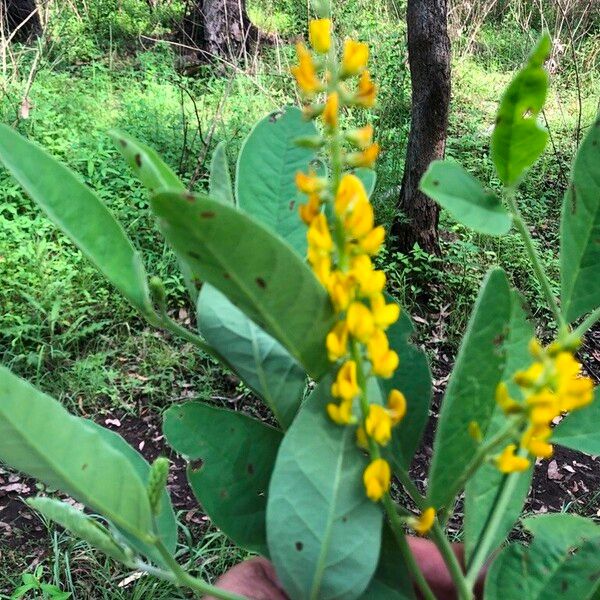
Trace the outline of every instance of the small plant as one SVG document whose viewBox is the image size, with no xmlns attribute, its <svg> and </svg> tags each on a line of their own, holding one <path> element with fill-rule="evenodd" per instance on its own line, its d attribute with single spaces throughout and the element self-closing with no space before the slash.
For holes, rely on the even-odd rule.
<svg viewBox="0 0 600 600">
<path fill-rule="evenodd" d="M 544 36 L 501 100 L 491 145 L 492 159 L 505 191 L 505 203 L 454 162 L 434 162 L 420 186 L 464 225 L 482 234 L 502 236 L 515 226 L 556 323 L 556 338 L 545 347 L 538 342 L 519 295 L 499 267 L 486 276 L 474 306 L 442 405 L 426 495 L 421 494 L 407 472 L 427 422 L 432 384 L 426 355 L 409 341 L 414 329 L 409 316 L 385 292 L 386 274 L 373 263 L 384 243 L 385 229 L 375 225 L 370 196 L 376 179 L 372 168 L 380 151 L 371 127 L 344 129 L 345 113 L 373 107 L 378 92 L 368 70 L 368 45 L 347 39 L 340 51 L 327 6 L 318 3 L 310 29 L 310 49 L 300 42 L 293 73 L 306 103 L 302 110 L 290 106 L 258 122 L 241 149 L 233 182 L 222 145 L 213 156 L 208 194 L 189 192 L 153 150 L 120 132 L 112 134 L 127 162 L 151 194 L 150 207 L 159 228 L 177 256 L 189 292 L 197 306 L 198 333 L 186 329 L 168 317 L 165 287 L 158 277 L 147 277 L 140 255 L 102 202 L 70 171 L 8 127 L 0 127 L 0 160 L 46 213 L 152 325 L 169 330 L 229 368 L 270 408 L 277 425 L 273 427 L 242 414 L 191 401 L 167 410 L 163 430 L 171 446 L 187 458 L 189 483 L 210 519 L 240 546 L 269 558 L 291 599 L 414 598 L 413 582 L 425 599 L 436 597 L 409 545 L 407 530 L 430 538 L 440 551 L 460 600 L 470 599 L 485 562 L 493 560 L 486 577 L 485 599 L 590 598 L 600 583 L 600 528 L 589 520 L 565 513 L 522 520 L 534 541 L 528 546 L 514 542 L 496 553 L 520 515 L 530 485 L 534 460 L 552 455 L 554 443 L 600 455 L 597 392 L 574 355 L 584 334 L 600 317 L 600 163 L 599 159 L 600 120 L 591 127 L 576 158 L 561 222 L 561 303 L 556 299 L 515 198 L 515 188 L 546 146 L 547 132 L 536 123 L 549 85 L 543 66 L 551 45 Z M 32 507 L 123 564 L 201 593 L 230 600 L 243 598 L 195 577 L 174 559 L 178 528 L 166 487 L 169 463 L 161 458 L 151 465 L 114 433 L 75 415 L 6 369 L 0 367 L 0 459 L 74 498 L 102 517 L 103 521 L 47 496 L 29 500 Z M 465 491 L 465 565 L 459 563 L 444 529 L 459 495 Z M 419 511 L 415 513 L 398 500 L 392 485 L 394 475 Z"/>
<path fill-rule="evenodd" d="M 9 599 L 16 600 L 27 598 L 42 598 L 45 600 L 66 600 L 71 597 L 71 592 L 63 592 L 56 586 L 52 584 L 44 583 L 43 578 L 43 566 L 38 566 L 33 573 L 23 573 L 21 577 L 23 584 L 15 589 Z"/>
</svg>

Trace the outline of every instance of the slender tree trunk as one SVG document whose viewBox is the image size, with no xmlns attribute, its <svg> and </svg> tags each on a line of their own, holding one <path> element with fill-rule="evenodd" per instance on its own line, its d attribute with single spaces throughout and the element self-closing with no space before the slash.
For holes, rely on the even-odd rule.
<svg viewBox="0 0 600 600">
<path fill-rule="evenodd" d="M 13 39 L 16 41 L 27 41 L 41 34 L 41 21 L 38 13 L 33 14 L 36 9 L 36 5 L 35 0 L 0 0 L 1 4 L 0 9 L 2 20 L 2 27 L 5 35 L 10 36 L 18 27 L 18 30 Z"/>
<path fill-rule="evenodd" d="M 451 88 L 450 69 L 450 44 L 447 28 L 447 0 L 408 0 L 407 18 L 408 36 L 408 49 L 412 86 L 412 118 L 404 172 L 398 206 L 405 218 L 396 220 L 391 231 L 396 237 L 398 250 L 407 253 L 417 244 L 429 253 L 440 254 L 438 235 L 439 207 L 418 190 L 420 179 L 432 161 L 443 157 L 445 149 Z"/>
</svg>

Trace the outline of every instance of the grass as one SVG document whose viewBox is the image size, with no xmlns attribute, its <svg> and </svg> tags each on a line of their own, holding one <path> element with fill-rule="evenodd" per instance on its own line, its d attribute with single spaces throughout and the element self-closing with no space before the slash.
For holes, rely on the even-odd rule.
<svg viewBox="0 0 600 600">
<path fill-rule="evenodd" d="M 70 24 L 43 62 L 31 91 L 32 116 L 17 127 L 77 171 L 117 215 L 142 253 L 148 272 L 163 278 L 174 316 L 184 321 L 192 312 L 173 256 L 156 230 L 147 212 L 147 197 L 119 157 L 106 133 L 113 128 L 123 129 L 156 148 L 186 182 L 198 168 L 198 187 L 205 186 L 209 156 L 218 141 L 227 140 L 231 164 L 252 123 L 268 110 L 296 100 L 287 69 L 293 55 L 289 43 L 269 47 L 246 69 L 224 76 L 206 66 L 194 77 L 185 77 L 174 68 L 175 58 L 168 44 L 160 43 L 134 53 L 118 48 L 100 49 L 96 37 L 73 37 Z M 6 174 L 0 171 L 0 328 L 0 361 L 47 392 L 61 399 L 70 410 L 88 416 L 135 413 L 142 404 L 160 412 L 175 400 L 193 395 L 208 400 L 232 393 L 232 384 L 211 361 L 190 351 L 190 346 L 148 328 L 71 244 L 47 221 Z M 498 241 L 471 233 L 442 213 L 442 260 L 416 249 L 410 257 L 389 251 L 380 258 L 390 277 L 392 290 L 408 311 L 422 318 L 445 310 L 443 342 L 451 353 L 455 350 L 484 272 L 494 264 L 504 265 L 528 300 L 534 317 L 548 317 L 515 234 Z M 507 21 L 483 26 L 473 53 L 463 54 L 458 43 L 453 65 L 453 98 L 447 152 L 492 188 L 499 189 L 489 156 L 489 138 L 499 97 L 513 70 L 523 61 L 535 36 Z M 379 218 L 386 226 L 392 222 L 410 122 L 410 84 L 406 62 L 405 31 L 399 3 L 349 0 L 342 5 L 337 21 L 342 34 L 351 34 L 372 42 L 374 73 L 381 87 L 380 106 L 373 118 L 383 149 L 374 201 Z M 14 551 L 1 549 L 0 580 L 16 588 L 22 573 L 42 563 L 45 580 L 80 597 L 133 598 L 180 598 L 179 591 L 145 577 L 119 588 L 119 584 L 129 574 L 83 544 L 48 526 L 44 542 Z M 566 55 L 554 76 L 546 114 L 554 143 L 521 186 L 519 201 L 532 226 L 555 286 L 557 281 L 558 218 L 565 180 L 574 152 L 578 104 L 572 64 Z M 180 555 L 210 578 L 241 557 L 219 532 L 210 529 L 198 543 L 198 533 L 182 528 Z M 293 36 L 304 24 L 305 10 L 292 0 L 264 0 L 251 6 L 252 17 L 264 28 Z M 594 55 L 587 44 L 582 62 L 582 124 L 589 124 L 597 107 L 598 73 L 586 57 Z M 13 123 L 32 55 L 24 53 L 20 74 L 9 81 L 0 100 L 0 121 Z M 246 390 L 239 389 L 247 410 L 257 410 Z M 79 53 L 68 45 L 69 38 L 84 47 Z"/>
</svg>

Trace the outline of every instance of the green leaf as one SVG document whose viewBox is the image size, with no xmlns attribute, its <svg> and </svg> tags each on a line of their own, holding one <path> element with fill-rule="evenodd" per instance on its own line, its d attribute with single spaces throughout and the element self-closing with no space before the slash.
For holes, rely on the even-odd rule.
<svg viewBox="0 0 600 600">
<path fill-rule="evenodd" d="M 360 600 L 415 600 L 416 596 L 413 588 L 412 579 L 396 540 L 392 531 L 386 522 L 382 534 L 382 542 L 378 565 L 374 576 L 364 594 L 360 596 Z"/>
<path fill-rule="evenodd" d="M 453 162 L 439 160 L 431 163 L 420 183 L 421 191 L 436 201 L 439 205 L 447 210 L 457 221 L 479 233 L 490 235 L 504 235 L 511 229 L 512 219 L 502 204 L 500 198 L 493 193 L 485 190 L 479 181 L 458 164 Z"/>
<path fill-rule="evenodd" d="M 458 354 L 441 409 L 430 472 L 428 496 L 430 504 L 438 508 L 452 508 L 450 504 L 461 487 L 462 480 L 470 465 L 478 444 L 468 434 L 468 423 L 476 420 L 482 431 L 486 431 L 495 406 L 495 390 L 502 377 L 505 364 L 504 342 L 507 334 L 511 313 L 511 299 L 509 286 L 504 270 L 496 269 L 490 272 L 483 283 Z"/>
<path fill-rule="evenodd" d="M 261 328 L 278 340 L 305 368 L 312 377 L 318 379 L 329 367 L 324 340 L 333 323 L 332 307 L 326 292 L 301 257 L 263 225 L 244 213 L 224 204 L 199 195 L 164 192 L 152 198 L 151 205 L 165 236 L 180 257 L 190 265 L 194 275 L 214 286 Z"/>
<path fill-rule="evenodd" d="M 600 304 L 600 116 L 598 116 L 582 143 L 575 160 L 570 185 L 565 195 L 562 208 L 561 231 L 561 289 L 562 309 L 569 323 L 587 312 L 596 309 Z"/>
<path fill-rule="evenodd" d="M 432 396 L 432 385 L 431 374 L 426 354 L 422 349 L 412 344 L 410 338 L 414 332 L 414 326 L 408 314 L 403 310 L 400 319 L 388 329 L 387 333 L 391 348 L 398 353 L 400 360 L 399 366 L 391 379 L 379 379 L 385 399 L 392 389 L 398 389 L 405 395 L 407 403 L 407 410 L 406 415 L 399 425 L 394 428 L 392 440 L 389 446 L 392 461 L 397 463 L 403 469 L 407 469 L 419 444 L 429 417 L 429 408 Z"/>
<path fill-rule="evenodd" d="M 300 407 L 307 375 L 281 344 L 258 327 L 226 298 L 223 294 L 210 285 L 205 284 L 200 294 L 197 309 L 199 330 L 206 341 L 223 357 L 225 362 L 271 409 L 281 426 L 287 429 Z"/>
<path fill-rule="evenodd" d="M 325 600 L 358 598 L 364 592 L 376 569 L 380 547 L 382 514 L 379 506 L 367 498 L 361 477 L 367 464 L 366 458 L 357 448 L 353 428 L 336 426 L 326 415 L 326 404 L 331 401 L 329 390 L 332 382 L 327 378 L 317 386 L 300 411 L 281 444 L 270 485 L 267 512 L 267 535 L 270 553 L 279 577 L 292 600 L 311 598 Z"/>
<path fill-rule="evenodd" d="M 493 509 L 499 488 L 504 476 L 494 465 L 484 463 L 467 482 L 465 488 L 464 531 L 465 554 L 468 561 L 480 540 L 481 535 Z M 505 343 L 506 361 L 502 381 L 506 382 L 513 397 L 518 397 L 517 390 L 512 381 L 512 376 L 531 362 L 531 358 L 528 348 L 529 341 L 534 337 L 535 331 L 533 326 L 528 320 L 518 293 L 514 289 L 511 293 L 511 316 L 507 338 Z M 501 544 L 519 517 L 530 487 L 533 470 L 533 464 L 530 469 L 519 475 L 517 483 L 506 509 L 491 548 L 494 549 Z M 495 406 L 489 426 L 484 433 L 484 443 L 489 442 L 506 424 L 506 417 L 499 407 Z"/>
<path fill-rule="evenodd" d="M 48 519 L 57 523 L 75 535 L 101 551 L 108 556 L 122 563 L 128 564 L 129 560 L 123 549 L 114 539 L 108 530 L 96 520 L 86 515 L 81 511 L 63 502 L 47 497 L 38 497 L 28 499 L 27 503 L 35 510 L 41 513 Z"/>
<path fill-rule="evenodd" d="M 213 407 L 195 401 L 184 404 L 166 410 L 163 429 L 169 444 L 190 461 L 187 471 L 188 479 L 196 497 L 215 524 L 238 544 L 250 550 L 267 555 L 265 527 L 266 492 L 282 435 L 279 431 L 243 414 Z"/>
<path fill-rule="evenodd" d="M 549 35 L 545 34 L 539 41 L 529 58 L 528 62 L 516 75 L 502 97 L 491 142 L 491 156 L 500 179 L 505 186 L 513 186 L 518 183 L 526 170 L 531 166 L 544 150 L 549 133 L 537 123 L 537 119 L 545 103 L 548 85 L 548 76 L 543 66 L 550 53 L 552 43 Z"/>
<path fill-rule="evenodd" d="M 0 459 L 12 467 L 40 480 L 49 486 L 59 489 L 107 518 L 117 527 L 142 540 L 149 540 L 153 536 L 152 517 L 144 484 L 126 456 L 114 448 L 98 431 L 83 420 L 68 413 L 59 403 L 16 376 L 4 367 L 0 367 Z"/>
<path fill-rule="evenodd" d="M 226 146 L 225 142 L 220 142 L 214 150 L 210 167 L 209 190 L 209 195 L 214 199 L 222 202 L 226 204 L 235 205 L 233 189 L 226 151 Z"/>
<path fill-rule="evenodd" d="M 552 442 L 574 450 L 586 453 L 592 455 L 600 455 L 600 429 L 598 425 L 600 422 L 600 388 L 596 387 L 594 394 L 594 401 L 589 405 L 566 416 L 553 431 Z"/>
<path fill-rule="evenodd" d="M 153 314 L 143 262 L 122 228 L 99 198 L 79 180 L 77 176 L 35 144 L 28 141 L 6 125 L 0 125 L 0 160 L 11 174 L 45 213 L 80 249 L 83 253 L 128 300 L 132 305 L 146 315 Z"/>
<path fill-rule="evenodd" d="M 485 600 L 542 600 L 558 598 L 562 600 L 585 600 L 591 596 L 596 588 L 600 577 L 600 528 L 590 520 L 575 515 L 561 514 L 553 514 L 524 519 L 524 526 L 535 536 L 531 545 L 513 544 L 504 549 L 492 564 L 486 579 L 485 590 Z"/>
<path fill-rule="evenodd" d="M 315 157 L 315 151 L 296 145 L 295 140 L 300 137 L 317 135 L 317 131 L 313 122 L 304 118 L 300 109 L 289 105 L 281 111 L 272 113 L 257 123 L 243 144 L 238 160 L 236 174 L 236 194 L 239 207 L 253 216 L 290 243 L 304 257 L 306 253 L 306 226 L 299 217 L 298 206 L 307 198 L 296 189 L 295 176 L 298 171 L 307 172 L 311 162 Z"/>
<path fill-rule="evenodd" d="M 185 186 L 170 168 L 161 158 L 155 150 L 121 131 L 113 130 L 110 134 L 119 150 L 138 179 L 150 193 L 156 193 L 159 189 L 184 190 Z"/>
<path fill-rule="evenodd" d="M 371 197 L 376 185 L 377 178 L 376 173 L 373 169 L 366 168 L 360 167 L 362 168 L 357 168 L 352 171 L 361 181 L 366 191 L 368 196 Z"/>
</svg>

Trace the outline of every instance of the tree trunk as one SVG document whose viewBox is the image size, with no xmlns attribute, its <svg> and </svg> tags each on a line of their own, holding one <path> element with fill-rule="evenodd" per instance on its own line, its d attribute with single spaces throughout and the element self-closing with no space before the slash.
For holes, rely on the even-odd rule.
<svg viewBox="0 0 600 600">
<path fill-rule="evenodd" d="M 38 12 L 30 16 L 36 9 L 36 5 L 35 0 L 0 0 L 0 6 L 2 21 L 2 27 L 5 35 L 9 36 L 19 28 L 13 39 L 16 41 L 27 41 L 41 34 L 41 22 Z"/>
<path fill-rule="evenodd" d="M 250 48 L 257 38 L 257 31 L 250 21 L 246 9 L 246 0 L 192 0 L 188 5 L 188 9 L 184 24 L 184 32 L 187 38 L 187 44 L 191 42 L 208 58 L 215 57 L 237 62 Z"/>
<path fill-rule="evenodd" d="M 432 161 L 443 157 L 445 149 L 451 88 L 450 69 L 450 44 L 447 28 L 447 0 L 408 0 L 407 17 L 408 39 L 408 51 L 412 85 L 412 118 L 403 178 L 398 205 L 405 218 L 396 220 L 391 230 L 396 237 L 397 249 L 407 254 L 416 243 L 428 253 L 440 254 L 438 235 L 439 207 L 418 189 L 420 179 Z"/>
</svg>

